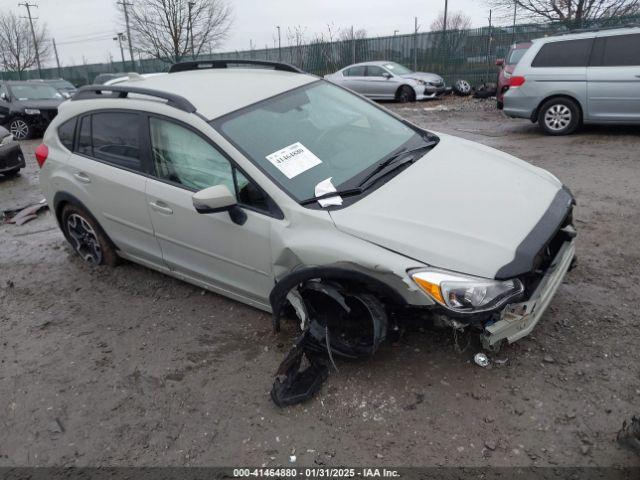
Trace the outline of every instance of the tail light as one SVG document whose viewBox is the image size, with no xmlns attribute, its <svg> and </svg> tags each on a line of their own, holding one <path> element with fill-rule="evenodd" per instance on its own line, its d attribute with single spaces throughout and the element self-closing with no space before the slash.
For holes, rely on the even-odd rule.
<svg viewBox="0 0 640 480">
<path fill-rule="evenodd" d="M 509 86 L 512 87 L 518 87 L 524 84 L 526 80 L 527 79 L 523 76 L 511 76 L 509 80 Z"/>
<path fill-rule="evenodd" d="M 35 152 L 35 156 L 38 164 L 40 168 L 42 168 L 48 156 L 49 151 L 48 148 L 45 144 L 42 144 L 36 148 Z"/>
</svg>

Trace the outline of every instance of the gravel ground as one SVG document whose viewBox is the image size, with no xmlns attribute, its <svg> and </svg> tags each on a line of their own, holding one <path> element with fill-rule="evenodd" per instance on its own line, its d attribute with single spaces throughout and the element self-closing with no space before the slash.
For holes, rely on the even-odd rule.
<svg viewBox="0 0 640 480">
<path fill-rule="evenodd" d="M 428 128 L 465 137 L 506 151 L 553 172 L 571 188 L 577 198 L 579 266 L 568 275 L 544 319 L 533 334 L 498 354 L 509 362 L 483 369 L 471 362 L 474 351 L 456 352 L 449 332 L 419 331 L 383 348 L 370 360 L 340 364 L 340 373 L 332 374 L 319 395 L 306 404 L 279 410 L 269 400 L 272 375 L 295 336 L 293 324 L 274 336 L 269 315 L 130 263 L 113 269 L 88 267 L 72 254 L 48 212 L 22 227 L 0 224 L 0 466 L 53 465 L 287 465 L 294 453 L 297 465 L 481 466 L 576 465 L 640 465 L 640 457 L 619 447 L 614 438 L 624 419 L 640 412 L 640 326 L 636 318 L 640 295 L 640 128 L 588 128 L 568 138 L 543 137 L 531 123 L 506 119 L 486 101 L 450 97 L 441 101 L 387 107 Z M 37 167 L 32 153 L 38 141 L 24 142 L 28 166 L 17 179 L 0 179 L 0 210 L 39 200 Z"/>
</svg>

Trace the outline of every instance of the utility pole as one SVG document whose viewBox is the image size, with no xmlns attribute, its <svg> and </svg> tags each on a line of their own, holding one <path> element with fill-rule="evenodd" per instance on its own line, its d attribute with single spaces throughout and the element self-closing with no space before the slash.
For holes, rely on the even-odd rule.
<svg viewBox="0 0 640 480">
<path fill-rule="evenodd" d="M 413 66 L 413 70 L 417 72 L 417 47 L 418 25 L 418 21 L 417 17 L 414 17 L 414 39 Z"/>
<path fill-rule="evenodd" d="M 512 36 L 511 43 L 512 45 L 515 41 L 516 22 L 517 8 L 517 2 L 518 1 L 514 0 L 514 10 L 513 17 Z"/>
<path fill-rule="evenodd" d="M 127 2 L 127 0 L 122 0 L 115 3 L 122 5 L 124 11 L 126 27 L 126 31 L 129 50 L 132 68 L 135 72 L 135 62 L 134 58 L 131 38 L 130 25 L 129 20 L 128 11 L 127 7 L 134 4 Z"/>
<path fill-rule="evenodd" d="M 356 54 L 355 41 L 354 28 L 352 24 L 351 29 L 351 37 L 352 57 L 352 63 L 356 63 Z"/>
<path fill-rule="evenodd" d="M 18 4 L 19 6 L 23 6 L 27 9 L 28 17 L 29 21 L 34 44 L 36 60 L 38 69 L 39 78 L 42 78 L 41 66 L 39 54 L 39 48 L 34 28 L 33 24 L 33 20 L 30 9 L 32 7 L 38 8 L 38 5 L 26 2 Z"/>
<path fill-rule="evenodd" d="M 55 56 L 56 60 L 57 70 L 58 77 L 61 77 L 61 69 L 59 59 L 55 38 L 52 38 L 52 42 Z"/>
<path fill-rule="evenodd" d="M 123 32 L 119 32 L 116 37 L 113 38 L 114 41 L 118 41 L 121 53 L 122 64 L 123 72 L 126 72 L 126 66 L 125 62 L 124 53 L 122 42 L 122 38 L 124 37 L 124 33 Z"/>
<path fill-rule="evenodd" d="M 448 6 L 448 0 L 445 0 L 444 14 L 443 19 L 443 30 L 446 34 L 447 26 Z"/>
<path fill-rule="evenodd" d="M 189 1 L 188 4 L 188 33 L 190 36 L 190 41 L 192 53 L 192 57 L 194 61 L 195 59 L 195 54 L 194 43 L 193 32 L 192 13 L 192 9 L 194 5 L 195 7 L 195 2 L 193 1 Z"/>
<path fill-rule="evenodd" d="M 488 43 L 487 52 L 487 78 L 489 78 L 489 73 L 492 67 L 491 66 L 492 43 L 492 11 L 490 8 L 488 21 L 489 21 Z"/>
<path fill-rule="evenodd" d="M 282 61 L 281 48 L 281 27 L 279 26 L 277 26 L 278 36 L 278 57 L 279 61 Z"/>
</svg>

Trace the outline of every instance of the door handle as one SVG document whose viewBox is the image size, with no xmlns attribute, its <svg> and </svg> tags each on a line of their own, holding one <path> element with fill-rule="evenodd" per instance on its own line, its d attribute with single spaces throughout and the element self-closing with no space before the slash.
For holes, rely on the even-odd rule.
<svg viewBox="0 0 640 480">
<path fill-rule="evenodd" d="M 72 175 L 79 181 L 83 183 L 91 183 L 91 179 L 90 178 L 87 174 L 81 171 L 77 172 Z"/>
<path fill-rule="evenodd" d="M 150 205 L 152 209 L 160 213 L 164 214 L 169 215 L 173 214 L 173 211 L 168 205 L 161 201 L 157 201 L 155 202 L 150 202 Z"/>
</svg>

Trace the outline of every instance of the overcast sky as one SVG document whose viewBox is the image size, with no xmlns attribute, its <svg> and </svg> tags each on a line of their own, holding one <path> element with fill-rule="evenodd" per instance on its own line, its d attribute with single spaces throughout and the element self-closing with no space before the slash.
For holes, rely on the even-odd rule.
<svg viewBox="0 0 640 480">
<path fill-rule="evenodd" d="M 422 31 L 427 29 L 444 5 L 444 0 L 228 0 L 234 11 L 234 23 L 228 38 L 217 51 L 248 49 L 251 41 L 256 48 L 262 48 L 266 45 L 273 46 L 276 25 L 281 25 L 283 46 L 286 42 L 286 29 L 299 25 L 305 28 L 308 35 L 326 30 L 326 24 L 331 23 L 337 29 L 353 26 L 357 29 L 364 28 L 370 36 L 392 35 L 395 29 L 405 34 L 413 31 L 413 17 L 417 16 Z M 37 22 L 45 22 L 52 37 L 56 40 L 62 65 L 82 64 L 83 57 L 90 63 L 107 62 L 111 53 L 117 62 L 120 58 L 118 43 L 112 39 L 120 27 L 120 15 L 115 0 L 29 0 L 40 6 L 31 10 Z M 449 0 L 449 11 L 462 10 L 471 17 L 473 26 L 487 25 L 488 9 L 484 0 Z M 17 5 L 20 0 L 0 0 L 1 11 L 13 10 L 21 15 L 26 15 L 26 9 Z M 55 61 L 53 57 L 44 62 L 48 66 L 55 66 Z"/>
</svg>

